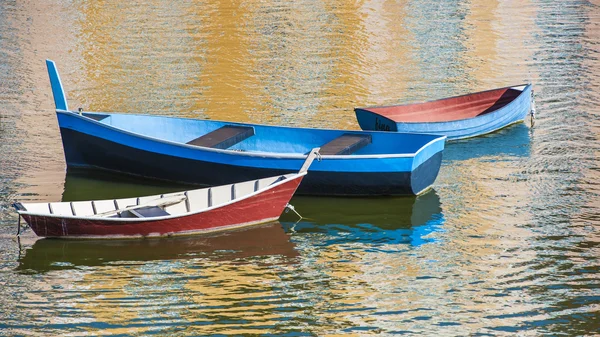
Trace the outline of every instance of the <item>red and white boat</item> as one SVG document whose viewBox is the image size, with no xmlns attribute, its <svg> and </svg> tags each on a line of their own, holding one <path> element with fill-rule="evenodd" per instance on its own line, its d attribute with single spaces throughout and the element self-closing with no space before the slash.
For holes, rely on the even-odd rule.
<svg viewBox="0 0 600 337">
<path fill-rule="evenodd" d="M 60 238 L 119 238 L 188 235 L 243 227 L 277 220 L 288 204 L 318 152 L 318 148 L 311 151 L 299 172 L 232 184 L 160 195 L 118 199 L 69 202 L 15 203 L 14 206 L 19 214 L 28 224 L 38 236 Z"/>
</svg>

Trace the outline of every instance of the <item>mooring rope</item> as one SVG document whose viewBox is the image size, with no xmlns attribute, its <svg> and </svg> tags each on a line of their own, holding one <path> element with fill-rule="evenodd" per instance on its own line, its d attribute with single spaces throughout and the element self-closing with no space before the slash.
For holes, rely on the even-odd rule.
<svg viewBox="0 0 600 337">
<path fill-rule="evenodd" d="M 320 161 L 318 162 L 322 161 L 322 155 L 320 154 L 321 153 L 317 151 L 315 152 L 317 161 Z"/>
<path fill-rule="evenodd" d="M 301 220 L 304 219 L 295 209 L 294 206 L 288 203 L 285 207 L 290 210 L 294 212 Z"/>
<path fill-rule="evenodd" d="M 18 218 L 18 227 L 17 236 L 21 235 L 20 234 L 21 228 L 21 216 L 19 213 Z"/>
</svg>

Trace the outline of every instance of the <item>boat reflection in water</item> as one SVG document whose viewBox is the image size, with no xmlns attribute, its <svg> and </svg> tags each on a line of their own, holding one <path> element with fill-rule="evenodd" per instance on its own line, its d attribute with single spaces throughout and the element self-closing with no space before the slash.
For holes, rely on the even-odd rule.
<svg viewBox="0 0 600 337">
<path fill-rule="evenodd" d="M 345 242 L 354 242 L 380 244 L 408 244 L 416 246 L 435 241 L 429 234 L 442 231 L 444 220 L 439 197 L 434 189 L 418 197 L 380 198 L 346 198 L 306 197 L 298 196 L 293 198 L 291 203 L 304 219 L 296 222 L 290 212 L 282 216 L 280 220 L 286 231 L 294 233 L 318 233 L 325 234 L 322 242 L 314 244 L 330 245 Z"/>
<path fill-rule="evenodd" d="M 282 256 L 288 258 L 299 256 L 293 244 L 279 222 L 272 223 L 231 231 L 203 235 L 184 237 L 117 240 L 71 240 L 39 239 L 21 256 L 17 269 L 26 272 L 41 273 L 53 270 L 74 269 L 83 266 L 100 266 L 110 264 L 129 264 L 136 262 L 166 260 L 203 258 L 215 261 L 239 259 L 251 257 L 266 256 Z"/>
<path fill-rule="evenodd" d="M 444 161 L 443 165 L 447 166 L 451 162 L 482 158 L 493 158 L 502 156 L 519 157 L 526 157 L 530 155 L 531 145 L 530 133 L 533 131 L 524 123 L 519 123 L 490 134 L 475 138 L 460 140 L 447 144 L 444 154 Z"/>
</svg>

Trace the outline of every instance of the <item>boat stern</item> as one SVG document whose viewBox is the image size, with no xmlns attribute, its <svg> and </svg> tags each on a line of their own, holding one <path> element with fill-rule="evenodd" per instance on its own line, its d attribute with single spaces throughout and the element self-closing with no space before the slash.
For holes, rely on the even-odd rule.
<svg viewBox="0 0 600 337">
<path fill-rule="evenodd" d="M 443 151 L 445 147 L 446 136 L 439 136 L 424 146 L 416 153 L 413 163 L 411 175 L 411 187 L 414 194 L 417 195 L 421 194 L 429 190 L 435 181 L 438 175 L 443 157 Z"/>
</svg>

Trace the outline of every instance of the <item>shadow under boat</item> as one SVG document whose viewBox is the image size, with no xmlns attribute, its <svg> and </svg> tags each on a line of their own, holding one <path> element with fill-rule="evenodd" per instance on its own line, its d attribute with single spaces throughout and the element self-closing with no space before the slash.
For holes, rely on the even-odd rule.
<svg viewBox="0 0 600 337">
<path fill-rule="evenodd" d="M 490 157 L 490 158 L 502 156 L 523 157 L 529 156 L 531 151 L 531 142 L 530 133 L 533 131 L 524 123 L 518 123 L 492 133 L 478 137 L 459 140 L 447 143 L 443 156 L 444 164 L 448 162 Z"/>
<path fill-rule="evenodd" d="M 190 189 L 191 185 L 178 184 L 149 180 L 143 178 L 127 177 L 119 174 L 101 170 L 71 168 L 67 170 L 62 198 L 62 202 L 125 198 L 176 192 Z M 197 185 L 192 188 L 198 188 Z"/>
<path fill-rule="evenodd" d="M 279 219 L 287 233 L 320 233 L 325 234 L 325 239 L 316 245 L 325 245 L 337 243 L 342 241 L 372 243 L 401 243 L 416 246 L 436 240 L 427 236 L 432 233 L 443 231 L 444 218 L 439 197 L 433 189 L 417 197 L 369 198 L 357 198 L 345 199 L 322 197 L 309 197 L 297 196 L 293 198 L 291 202 L 303 219 L 296 221 L 298 217 L 290 211 Z"/>
<path fill-rule="evenodd" d="M 204 258 L 218 261 L 222 261 L 264 256 L 281 256 L 287 258 L 293 258 L 299 255 L 279 221 L 235 230 L 198 236 L 163 238 L 114 240 L 73 240 L 39 239 L 21 255 L 17 269 L 23 272 L 42 273 L 54 270 L 75 269 L 81 266 L 99 266 L 111 264 L 166 260 Z"/>
</svg>

